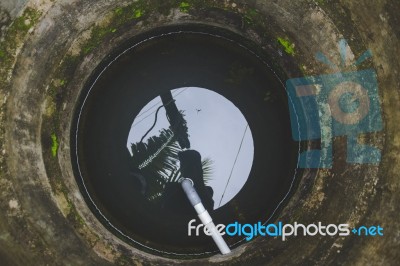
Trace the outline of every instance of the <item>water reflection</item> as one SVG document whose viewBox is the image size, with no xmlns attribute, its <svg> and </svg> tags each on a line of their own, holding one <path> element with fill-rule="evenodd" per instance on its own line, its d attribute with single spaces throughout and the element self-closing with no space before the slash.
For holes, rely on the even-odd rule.
<svg viewBox="0 0 400 266">
<path fill-rule="evenodd" d="M 174 90 L 154 99 L 144 106 L 133 122 L 127 141 L 127 147 L 132 156 L 131 171 L 131 176 L 139 181 L 139 192 L 152 203 L 166 209 L 178 212 L 187 212 L 191 208 L 178 183 L 179 178 L 183 176 L 192 178 L 205 206 L 210 210 L 218 208 L 228 202 L 238 193 L 245 183 L 250 173 L 254 154 L 253 139 L 246 120 L 237 107 L 224 97 L 210 90 L 193 87 L 187 87 Z"/>
</svg>

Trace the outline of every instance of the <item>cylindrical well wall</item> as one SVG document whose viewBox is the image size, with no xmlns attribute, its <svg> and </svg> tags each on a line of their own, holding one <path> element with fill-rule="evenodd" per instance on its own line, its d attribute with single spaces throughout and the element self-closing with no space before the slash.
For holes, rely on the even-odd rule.
<svg viewBox="0 0 400 266">
<path fill-rule="evenodd" d="M 134 36 L 160 26 L 185 23 L 200 23 L 221 27 L 241 35 L 257 44 L 271 59 L 271 65 L 282 72 L 276 74 L 290 78 L 333 73 L 328 67 L 315 60 L 315 54 L 320 51 L 329 56 L 334 63 L 339 63 L 338 42 L 341 37 L 348 40 L 350 57 L 358 58 L 366 49 L 371 49 L 374 58 L 353 70 L 373 68 L 377 73 L 384 128 L 381 132 L 366 135 L 364 141 L 381 149 L 382 159 L 379 165 L 346 164 L 346 138 L 337 136 L 333 142 L 333 164 L 332 169 L 302 170 L 297 190 L 276 219 L 288 222 L 346 222 L 353 225 L 379 224 L 385 228 L 385 238 L 297 238 L 284 242 L 260 238 L 237 248 L 230 257 L 215 257 L 183 261 L 175 258 L 176 263 L 245 263 L 261 264 L 357 263 L 393 264 L 399 255 L 394 248 L 400 244 L 396 233 L 400 227 L 396 220 L 399 198 L 398 159 L 398 107 L 399 65 L 396 59 L 399 49 L 396 11 L 398 4 L 394 1 L 378 1 L 360 6 L 352 1 L 335 2 L 323 1 L 272 2 L 268 1 L 187 1 L 187 5 L 173 1 L 139 1 L 132 3 L 101 1 L 74 1 L 67 4 L 59 1 L 28 1 L 24 9 L 3 35 L 1 61 L 1 92 L 5 100 L 1 111 L 2 181 L 3 201 L 1 219 L 5 234 L 1 243 L 3 260 L 20 264 L 33 261 L 38 264 L 47 263 L 96 264 L 140 262 L 160 263 L 171 260 L 139 251 L 117 238 L 101 225 L 88 208 L 75 181 L 70 158 L 70 129 L 73 111 L 81 89 L 99 63 L 118 46 Z"/>
</svg>

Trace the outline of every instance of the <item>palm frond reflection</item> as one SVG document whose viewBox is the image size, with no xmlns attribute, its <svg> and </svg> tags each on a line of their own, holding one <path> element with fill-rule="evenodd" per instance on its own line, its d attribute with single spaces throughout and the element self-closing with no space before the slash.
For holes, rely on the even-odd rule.
<svg viewBox="0 0 400 266">
<path fill-rule="evenodd" d="M 158 136 L 150 136 L 146 142 L 140 142 L 131 144 L 132 160 L 132 164 L 134 171 L 133 177 L 139 178 L 143 187 L 142 192 L 147 199 L 156 203 L 160 201 L 166 184 L 179 181 L 182 176 L 180 166 L 178 153 L 182 150 L 179 145 L 175 136 L 171 129 L 161 129 Z M 202 161 L 203 176 L 205 185 L 212 179 L 213 169 L 213 161 L 209 158 L 204 158 Z"/>
</svg>

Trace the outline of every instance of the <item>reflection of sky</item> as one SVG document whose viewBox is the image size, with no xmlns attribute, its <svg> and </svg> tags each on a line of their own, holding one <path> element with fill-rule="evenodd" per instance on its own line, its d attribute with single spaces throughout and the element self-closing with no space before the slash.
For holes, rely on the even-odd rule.
<svg viewBox="0 0 400 266">
<path fill-rule="evenodd" d="M 213 173 L 211 179 L 208 183 L 214 190 L 214 194 L 213 198 L 215 203 L 214 208 L 218 207 L 223 192 L 227 183 L 245 131 L 247 123 L 244 117 L 236 106 L 222 96 L 212 91 L 193 87 L 172 90 L 172 93 L 179 110 L 183 110 L 187 122 L 189 137 L 191 144 L 191 149 L 197 150 L 201 155 L 203 159 L 209 156 L 213 161 Z M 249 127 L 244 137 L 243 143 L 241 148 L 221 205 L 222 206 L 233 198 L 243 186 L 247 179 L 252 165 L 254 150 L 252 137 Z M 134 143 L 139 142 L 142 137 L 153 124 L 156 110 L 161 104 L 161 98 L 157 97 L 145 106 L 140 113 L 135 119 L 127 141 L 127 146 L 130 151 L 130 143 Z M 158 118 L 157 123 L 153 130 L 148 134 L 144 141 L 145 142 L 150 136 L 157 135 L 160 129 L 169 127 L 169 123 L 166 117 L 165 109 L 161 108 L 158 114 Z M 199 113 L 196 109 L 200 109 Z"/>
</svg>

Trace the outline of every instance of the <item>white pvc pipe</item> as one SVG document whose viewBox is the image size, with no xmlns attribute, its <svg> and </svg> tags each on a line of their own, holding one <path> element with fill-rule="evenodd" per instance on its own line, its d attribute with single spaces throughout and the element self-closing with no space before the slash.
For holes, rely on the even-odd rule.
<svg viewBox="0 0 400 266">
<path fill-rule="evenodd" d="M 231 252 L 231 251 L 214 224 L 211 217 L 208 212 L 204 207 L 198 194 L 193 186 L 193 181 L 188 178 L 182 178 L 181 183 L 182 187 L 190 202 L 195 209 L 201 222 L 203 223 L 210 233 L 214 241 L 222 254 L 227 254 Z"/>
</svg>

